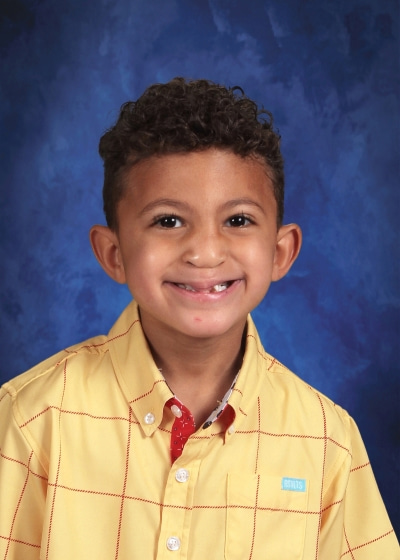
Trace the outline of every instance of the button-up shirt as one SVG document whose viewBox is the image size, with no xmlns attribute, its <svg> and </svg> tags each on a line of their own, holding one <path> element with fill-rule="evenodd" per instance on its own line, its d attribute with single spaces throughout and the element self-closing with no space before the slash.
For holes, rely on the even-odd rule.
<svg viewBox="0 0 400 560">
<path fill-rule="evenodd" d="M 142 330 L 136 304 L 130 304 L 109 333 L 63 351 L 4 385 L 0 392 L 0 557 L 9 560 L 130 560 L 135 559 L 324 560 L 399 560 L 398 544 L 380 496 L 358 429 L 345 411 L 295 376 L 264 351 L 250 316 L 248 320 L 246 349 L 242 368 L 229 399 L 232 422 L 215 421 L 205 429 L 201 426 L 188 438 L 179 457 L 172 461 L 170 451 L 172 429 L 178 410 L 172 408 L 170 399 L 174 397 L 154 362 Z"/>
</svg>

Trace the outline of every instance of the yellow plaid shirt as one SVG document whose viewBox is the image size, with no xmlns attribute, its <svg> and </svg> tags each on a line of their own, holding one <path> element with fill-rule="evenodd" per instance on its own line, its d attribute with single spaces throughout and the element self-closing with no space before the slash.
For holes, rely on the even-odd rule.
<svg viewBox="0 0 400 560">
<path fill-rule="evenodd" d="M 394 560 L 400 558 L 398 544 L 380 496 L 357 428 L 347 413 L 295 376 L 264 351 L 250 318 L 244 363 L 229 402 L 236 414 L 233 425 L 223 428 L 219 420 L 189 437 L 180 458 L 171 465 L 169 448 L 174 417 L 164 403 L 173 396 L 153 361 L 141 328 L 135 303 L 129 305 L 107 336 L 100 336 L 65 350 L 3 386 L 0 395 L 0 560 L 149 560 L 153 559 L 306 560 Z"/>
</svg>

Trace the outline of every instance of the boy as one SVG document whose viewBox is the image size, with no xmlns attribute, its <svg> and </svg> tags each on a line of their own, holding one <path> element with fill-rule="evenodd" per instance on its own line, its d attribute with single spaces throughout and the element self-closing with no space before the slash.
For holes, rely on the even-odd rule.
<svg viewBox="0 0 400 560">
<path fill-rule="evenodd" d="M 270 284 L 286 274 L 299 253 L 302 233 L 296 224 L 283 225 L 283 163 L 271 117 L 236 89 L 228 89 L 203 80 L 188 82 L 178 77 L 167 84 L 151 86 L 136 103 L 125 103 L 115 126 L 102 137 L 99 150 L 105 165 L 104 202 L 107 226 L 93 226 L 90 236 L 94 253 L 105 271 L 117 282 L 127 283 L 134 299 L 108 333 L 66 350 L 6 384 L 0 393 L 1 495 L 0 526 L 0 557 L 9 560 L 146 559 L 335 560 L 343 557 L 356 560 L 399 559 L 398 545 L 374 480 L 360 436 L 347 413 L 293 375 L 264 351 L 248 313 L 262 300 Z"/>
</svg>

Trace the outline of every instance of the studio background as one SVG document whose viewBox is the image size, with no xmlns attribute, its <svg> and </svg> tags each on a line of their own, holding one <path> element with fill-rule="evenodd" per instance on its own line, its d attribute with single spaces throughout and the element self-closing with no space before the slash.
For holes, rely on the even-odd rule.
<svg viewBox="0 0 400 560">
<path fill-rule="evenodd" d="M 273 112 L 282 137 L 282 147 L 286 162 L 286 221 L 297 221 L 304 231 L 303 251 L 288 277 L 271 287 L 269 294 L 253 315 L 267 351 L 351 413 L 360 427 L 382 495 L 396 531 L 400 532 L 399 493 L 399 251 L 398 247 L 399 197 L 399 3 L 395 0 L 118 0 L 114 1 L 0 0 L 0 116 L 1 120 L 0 293 L 0 382 L 4 382 L 64 347 L 108 330 L 130 298 L 127 291 L 107 278 L 96 262 L 89 245 L 88 230 L 93 223 L 104 223 L 101 198 L 102 166 L 97 150 L 99 136 L 115 121 L 121 103 L 138 97 L 147 86 L 180 75 L 192 78 L 207 78 L 229 86 L 240 84 L 248 95 Z"/>
</svg>

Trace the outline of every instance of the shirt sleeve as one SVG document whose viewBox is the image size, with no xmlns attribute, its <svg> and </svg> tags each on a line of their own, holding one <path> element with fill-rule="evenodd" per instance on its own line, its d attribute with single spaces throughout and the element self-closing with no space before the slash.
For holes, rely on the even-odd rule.
<svg viewBox="0 0 400 560">
<path fill-rule="evenodd" d="M 400 560 L 400 551 L 398 543 L 380 494 L 361 436 L 353 419 L 346 414 L 348 425 L 350 448 L 349 459 L 340 466 L 328 490 L 324 502 L 326 508 L 323 512 L 321 527 L 320 544 L 321 559 L 326 560 L 338 559 L 353 560 Z"/>
<path fill-rule="evenodd" d="M 13 396 L 2 387 L 0 393 L 0 525 L 0 557 L 9 560 L 39 560 L 40 556 L 43 515 L 46 495 L 47 477 L 16 421 L 13 412 Z"/>
</svg>

